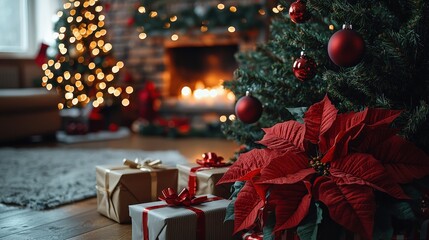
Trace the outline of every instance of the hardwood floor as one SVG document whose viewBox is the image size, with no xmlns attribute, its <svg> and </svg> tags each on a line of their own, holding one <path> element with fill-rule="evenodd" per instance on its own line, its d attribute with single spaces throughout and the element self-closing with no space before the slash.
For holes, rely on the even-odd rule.
<svg viewBox="0 0 429 240">
<path fill-rule="evenodd" d="M 99 214 L 96 209 L 96 197 L 57 208 L 43 211 L 39 211 L 0 204 L 0 239 L 16 240 L 23 239 L 107 239 L 131 239 L 131 224 L 119 224 Z M 82 148 L 107 148 L 130 149 L 153 150 L 179 150 L 191 163 L 203 153 L 210 151 L 215 152 L 226 159 L 233 156 L 234 152 L 238 149 L 238 145 L 230 141 L 221 139 L 207 138 L 186 138 L 176 139 L 157 137 L 144 137 L 133 133 L 130 137 L 123 139 L 107 141 L 94 142 L 71 144 L 65 144 L 53 142 L 48 143 L 18 144 L 14 147 L 59 147 Z"/>
</svg>

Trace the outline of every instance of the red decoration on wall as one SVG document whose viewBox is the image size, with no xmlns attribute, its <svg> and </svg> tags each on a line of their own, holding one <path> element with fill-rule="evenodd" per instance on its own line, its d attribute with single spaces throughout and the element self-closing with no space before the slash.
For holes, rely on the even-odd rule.
<svg viewBox="0 0 429 240">
<path fill-rule="evenodd" d="M 38 54 L 36 55 L 35 60 L 36 64 L 38 64 L 40 66 L 47 62 L 47 50 L 49 46 L 47 44 L 43 43 L 41 43 Z"/>
<path fill-rule="evenodd" d="M 328 43 L 328 53 L 331 60 L 337 65 L 341 67 L 351 67 L 357 65 L 362 59 L 364 54 L 365 48 L 365 44 L 364 40 L 360 34 L 353 30 L 351 25 L 344 24 L 343 29 L 338 31 L 332 35 Z"/>
</svg>

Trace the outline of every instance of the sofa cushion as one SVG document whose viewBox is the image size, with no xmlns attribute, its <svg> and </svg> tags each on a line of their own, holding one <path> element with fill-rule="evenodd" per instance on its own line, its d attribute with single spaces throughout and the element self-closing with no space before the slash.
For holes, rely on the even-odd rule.
<svg viewBox="0 0 429 240">
<path fill-rule="evenodd" d="M 54 91 L 49 91 L 43 88 L 22 88 L 20 89 L 0 89 L 0 112 L 3 114 L 11 112 L 33 111 L 37 111 L 41 109 L 57 109 L 58 104 L 60 100 L 58 94 Z"/>
</svg>

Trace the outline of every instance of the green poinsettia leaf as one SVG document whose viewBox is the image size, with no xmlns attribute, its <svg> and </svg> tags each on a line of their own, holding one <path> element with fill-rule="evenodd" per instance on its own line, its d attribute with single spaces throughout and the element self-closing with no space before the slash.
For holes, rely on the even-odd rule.
<svg viewBox="0 0 429 240">
<path fill-rule="evenodd" d="M 297 228 L 297 232 L 300 239 L 317 240 L 317 236 L 319 224 L 322 222 L 323 218 L 323 209 L 321 208 L 320 207 L 319 203 L 315 203 L 311 209 L 309 214 Z"/>
<path fill-rule="evenodd" d="M 231 187 L 231 191 L 232 193 L 230 197 L 231 199 L 235 199 L 236 198 L 238 194 L 244 186 L 245 184 L 245 182 L 241 181 L 236 181 Z"/>
<path fill-rule="evenodd" d="M 226 209 L 226 212 L 224 222 L 232 220 L 234 220 L 234 206 L 236 199 L 233 199 L 229 204 Z"/>
<path fill-rule="evenodd" d="M 392 225 L 391 216 L 389 213 L 389 207 L 385 204 L 381 204 L 377 207 L 374 222 L 373 240 L 374 239 L 392 239 L 393 233 L 393 229 Z"/>
<path fill-rule="evenodd" d="M 263 235 L 263 239 L 266 240 L 273 240 L 275 239 L 275 235 L 273 234 L 276 221 L 274 212 L 269 212 L 271 213 L 267 214 L 266 219 L 264 219 Z"/>
<path fill-rule="evenodd" d="M 234 205 L 238 194 L 244 186 L 245 184 L 245 182 L 237 181 L 231 186 L 231 191 L 232 193 L 230 198 L 232 199 L 232 200 L 226 209 L 226 215 L 224 221 L 234 220 Z"/>
<path fill-rule="evenodd" d="M 396 218 L 402 220 L 415 220 L 416 218 L 411 206 L 410 203 L 403 201 L 397 201 L 392 204 L 392 207 L 389 208 L 391 215 L 392 215 Z"/>
</svg>

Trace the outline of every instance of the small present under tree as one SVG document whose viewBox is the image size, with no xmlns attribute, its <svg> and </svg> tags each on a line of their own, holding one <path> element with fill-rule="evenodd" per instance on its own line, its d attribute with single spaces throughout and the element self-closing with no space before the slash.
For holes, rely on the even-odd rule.
<svg viewBox="0 0 429 240">
<path fill-rule="evenodd" d="M 64 1 L 63 9 L 57 12 L 59 19 L 55 25 L 55 29 L 56 43 L 53 47 L 55 52 L 42 67 L 45 75 L 42 79 L 42 85 L 49 90 L 56 90 L 64 101 L 58 104 L 59 109 L 77 107 L 83 107 L 90 103 L 94 107 L 111 106 L 120 101 L 123 106 L 129 106 L 129 96 L 133 91 L 132 86 L 124 86 L 119 78 L 118 73 L 125 64 L 121 61 L 116 61 L 113 55 L 112 48 L 112 44 L 108 42 L 107 33 L 104 21 L 105 17 L 102 13 L 103 8 L 98 0 L 88 0 L 82 1 L 72 0 Z"/>
</svg>

